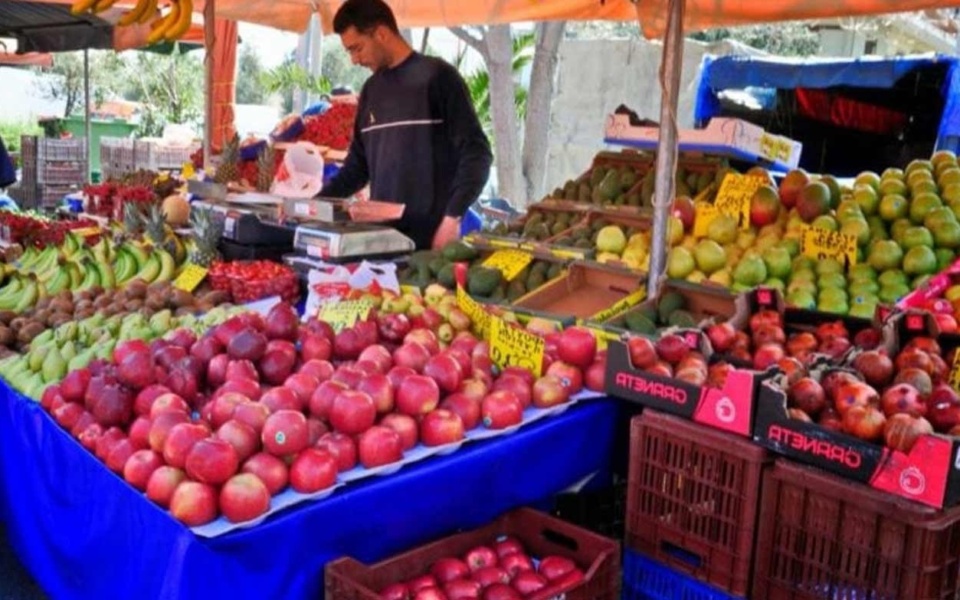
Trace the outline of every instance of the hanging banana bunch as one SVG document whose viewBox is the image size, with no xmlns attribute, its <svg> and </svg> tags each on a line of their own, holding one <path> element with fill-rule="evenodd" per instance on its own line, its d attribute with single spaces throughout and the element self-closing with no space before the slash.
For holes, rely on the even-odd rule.
<svg viewBox="0 0 960 600">
<path fill-rule="evenodd" d="M 71 6 L 71 12 L 74 16 L 78 16 L 90 12 L 94 14 L 98 14 L 112 7 L 117 0 L 76 0 Z"/>
<path fill-rule="evenodd" d="M 147 39 L 147 44 L 151 45 L 163 41 L 174 42 L 180 39 L 189 29 L 192 22 L 193 6 L 192 0 L 170 0 L 172 5 L 170 11 L 154 20 L 151 26 L 151 31 Z"/>
</svg>

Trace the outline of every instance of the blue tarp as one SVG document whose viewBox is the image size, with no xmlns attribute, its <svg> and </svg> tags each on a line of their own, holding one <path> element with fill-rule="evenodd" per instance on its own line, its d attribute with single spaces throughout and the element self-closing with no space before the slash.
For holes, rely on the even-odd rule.
<svg viewBox="0 0 960 600">
<path fill-rule="evenodd" d="M 741 90 L 749 87 L 785 89 L 807 88 L 820 89 L 841 86 L 868 88 L 891 88 L 903 77 L 918 68 L 938 64 L 948 64 L 948 75 L 942 93 L 945 100 L 945 105 L 939 128 L 936 148 L 957 150 L 960 137 L 960 59 L 941 55 L 926 55 L 899 58 L 865 57 L 854 59 L 808 59 L 729 57 L 705 57 L 702 64 L 701 78 L 696 98 L 694 120 L 701 127 L 720 112 L 719 92 L 730 89 Z"/>
<path fill-rule="evenodd" d="M 323 567 L 328 561 L 347 554 L 365 562 L 376 561 L 463 528 L 475 528 L 516 507 L 538 504 L 592 474 L 601 481 L 609 478 L 619 402 L 604 399 L 583 402 L 561 414 L 530 425 L 513 434 L 465 446 L 449 456 L 431 458 L 390 475 L 350 485 L 323 500 L 302 505 L 276 515 L 257 526 L 211 539 L 199 538 L 109 470 L 57 424 L 39 406 L 0 383 L 0 516 L 15 552 L 51 598 L 64 599 L 292 599 L 312 600 L 323 597 Z"/>
</svg>

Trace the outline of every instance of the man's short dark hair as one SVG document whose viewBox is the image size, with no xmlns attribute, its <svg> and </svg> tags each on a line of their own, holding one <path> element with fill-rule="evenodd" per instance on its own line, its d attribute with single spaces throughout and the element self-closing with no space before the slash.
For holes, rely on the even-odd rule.
<svg viewBox="0 0 960 600">
<path fill-rule="evenodd" d="M 394 14 L 389 6 L 382 0 L 346 0 L 337 11 L 333 21 L 333 27 L 336 34 L 341 35 L 352 26 L 362 33 L 369 33 L 378 26 L 382 25 L 399 35 L 399 28 Z"/>
</svg>

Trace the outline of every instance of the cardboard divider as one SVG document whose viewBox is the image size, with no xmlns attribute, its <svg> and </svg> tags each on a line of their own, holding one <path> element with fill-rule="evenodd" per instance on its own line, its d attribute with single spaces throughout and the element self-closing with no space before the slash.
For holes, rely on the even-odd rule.
<svg viewBox="0 0 960 600">
<path fill-rule="evenodd" d="M 590 208 L 586 206 L 566 206 L 560 207 L 542 203 L 538 203 L 528 207 L 527 212 L 510 225 L 512 227 L 516 225 L 523 227 L 532 214 L 564 213 L 574 213 L 568 227 L 563 231 L 549 236 L 542 241 L 561 235 L 573 229 L 586 221 Z M 483 243 L 502 248 L 515 248 L 529 241 L 524 239 L 520 232 L 508 234 L 479 231 L 471 234 L 464 240 L 473 243 Z"/>
<path fill-rule="evenodd" d="M 520 298 L 514 305 L 518 308 L 551 315 L 572 316 L 581 319 L 593 319 L 602 320 L 629 308 L 642 300 L 645 293 L 644 285 L 645 277 L 636 273 L 604 265 L 576 261 L 570 264 L 566 274 L 550 281 L 536 290 Z"/>
</svg>

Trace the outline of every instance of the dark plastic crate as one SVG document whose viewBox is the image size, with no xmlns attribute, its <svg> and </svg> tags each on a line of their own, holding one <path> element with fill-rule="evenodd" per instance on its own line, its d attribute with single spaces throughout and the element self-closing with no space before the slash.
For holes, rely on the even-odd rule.
<svg viewBox="0 0 960 600">
<path fill-rule="evenodd" d="M 631 442 L 626 524 L 626 546 L 734 596 L 746 596 L 750 588 L 762 471 L 772 459 L 768 453 L 745 439 L 685 420 L 647 409 L 631 422 Z"/>
<path fill-rule="evenodd" d="M 780 460 L 765 474 L 759 528 L 753 597 L 757 600 L 946 600 L 960 597 L 960 508 L 939 510 L 901 499 L 821 471 Z"/>
<path fill-rule="evenodd" d="M 535 510 L 524 508 L 506 514 L 490 524 L 475 530 L 450 536 L 370 566 L 361 563 L 351 558 L 342 558 L 325 565 L 325 600 L 379 600 L 379 591 L 388 585 L 424 574 L 437 559 L 450 556 L 459 557 L 478 545 L 489 545 L 500 536 L 511 536 L 518 539 L 533 558 L 549 555 L 560 555 L 572 559 L 584 572 L 584 580 L 561 594 L 566 600 L 618 600 L 620 596 L 620 548 L 618 543 Z"/>
<path fill-rule="evenodd" d="M 557 496 L 552 514 L 561 519 L 599 534 L 617 540 L 623 539 L 625 527 L 627 481 L 622 478 L 616 478 L 612 484 L 599 489 L 572 493 L 564 493 Z"/>
<path fill-rule="evenodd" d="M 736 600 L 736 598 L 686 575 L 672 570 L 652 559 L 630 550 L 625 550 L 623 560 L 623 600 Z"/>
</svg>

